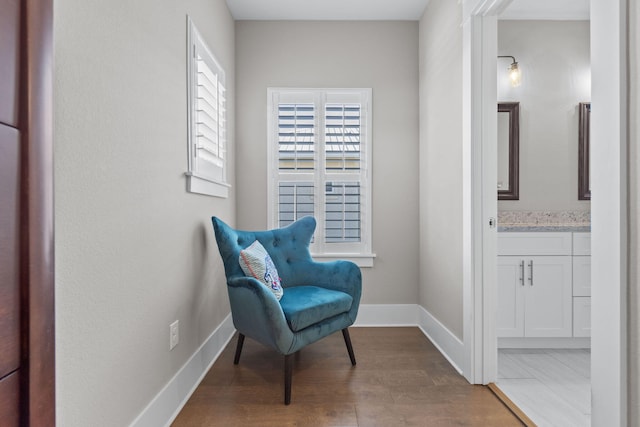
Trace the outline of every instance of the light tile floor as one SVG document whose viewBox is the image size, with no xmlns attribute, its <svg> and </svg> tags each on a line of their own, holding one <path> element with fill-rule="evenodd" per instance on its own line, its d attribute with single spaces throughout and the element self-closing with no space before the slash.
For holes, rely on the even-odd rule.
<svg viewBox="0 0 640 427">
<path fill-rule="evenodd" d="M 498 387 L 540 427 L 585 427 L 590 426 L 591 391 L 590 382 L 590 349 L 500 349 L 498 353 Z"/>
</svg>

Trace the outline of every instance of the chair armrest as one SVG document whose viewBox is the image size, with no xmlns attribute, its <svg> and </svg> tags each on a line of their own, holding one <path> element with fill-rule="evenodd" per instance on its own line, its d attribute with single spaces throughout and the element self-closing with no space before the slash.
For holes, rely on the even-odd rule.
<svg viewBox="0 0 640 427">
<path fill-rule="evenodd" d="M 274 295 L 268 288 L 253 277 L 235 277 L 228 280 L 228 291 L 234 325 L 239 332 L 275 349 L 285 355 L 293 343 L 293 334 L 289 327 L 279 302 Z"/>
<path fill-rule="evenodd" d="M 355 263 L 344 260 L 339 260 L 328 262 L 317 262 L 313 261 L 296 266 L 296 276 L 294 280 L 296 285 L 312 285 L 344 292 L 354 296 L 354 293 L 360 293 L 362 280 L 360 268 Z"/>
</svg>

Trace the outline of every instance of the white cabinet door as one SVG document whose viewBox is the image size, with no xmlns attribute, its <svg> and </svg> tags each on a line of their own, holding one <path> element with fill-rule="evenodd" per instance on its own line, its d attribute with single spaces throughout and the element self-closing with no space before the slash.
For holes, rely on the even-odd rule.
<svg viewBox="0 0 640 427">
<path fill-rule="evenodd" d="M 572 261 L 570 256 L 537 256 L 527 258 L 525 291 L 525 337 L 572 337 Z"/>
<path fill-rule="evenodd" d="M 498 293 L 497 298 L 497 314 L 496 318 L 497 332 L 497 337 L 522 337 L 524 334 L 524 269 L 524 259 L 519 257 L 507 256 L 499 256 L 497 268 L 497 289 Z"/>
</svg>

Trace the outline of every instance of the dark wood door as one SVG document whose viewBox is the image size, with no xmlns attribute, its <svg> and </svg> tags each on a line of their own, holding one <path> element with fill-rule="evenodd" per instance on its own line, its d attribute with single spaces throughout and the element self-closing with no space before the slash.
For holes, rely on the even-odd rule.
<svg viewBox="0 0 640 427">
<path fill-rule="evenodd" d="M 53 302 L 53 262 L 52 133 L 51 126 L 52 94 L 51 64 L 52 42 L 52 0 L 0 0 L 0 425 L 4 427 L 23 426 L 51 426 L 55 425 Z"/>
</svg>

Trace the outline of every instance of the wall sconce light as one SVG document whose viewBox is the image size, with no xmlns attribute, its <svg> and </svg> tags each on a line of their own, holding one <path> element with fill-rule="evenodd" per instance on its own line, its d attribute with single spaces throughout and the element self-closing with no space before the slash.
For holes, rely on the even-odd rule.
<svg viewBox="0 0 640 427">
<path fill-rule="evenodd" d="M 511 58 L 512 62 L 508 69 L 509 77 L 512 87 L 516 87 L 520 86 L 521 82 L 521 71 L 519 68 L 518 63 L 515 58 L 515 57 L 506 55 L 508 56 L 498 56 L 498 58 Z"/>
</svg>

